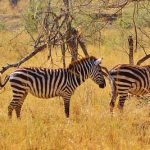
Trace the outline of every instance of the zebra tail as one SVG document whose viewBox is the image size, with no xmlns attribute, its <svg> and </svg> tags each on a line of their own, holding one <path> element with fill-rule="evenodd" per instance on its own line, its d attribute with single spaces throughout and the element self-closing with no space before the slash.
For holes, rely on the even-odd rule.
<svg viewBox="0 0 150 150">
<path fill-rule="evenodd" d="M 114 99 L 114 97 L 117 95 L 117 88 L 116 88 L 116 84 L 114 78 L 111 76 L 110 71 L 108 71 L 108 69 L 106 67 L 101 66 L 102 69 L 103 69 L 102 71 L 104 76 L 108 79 L 111 87 L 111 95 L 112 95 L 112 99 Z M 103 70 L 105 70 L 103 71 Z M 104 72 L 105 71 L 105 72 Z"/>
<path fill-rule="evenodd" d="M 6 75 L 3 83 L 2 84 L 1 77 L 0 78 L 0 90 L 5 86 L 8 81 L 10 77 L 9 75 Z"/>
</svg>

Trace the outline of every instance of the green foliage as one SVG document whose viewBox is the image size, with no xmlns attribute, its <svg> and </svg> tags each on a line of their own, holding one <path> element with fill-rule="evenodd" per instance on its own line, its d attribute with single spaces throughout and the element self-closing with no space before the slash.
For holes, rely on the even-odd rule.
<svg viewBox="0 0 150 150">
<path fill-rule="evenodd" d="M 117 24 L 117 26 L 121 27 L 125 29 L 128 29 L 132 27 L 133 21 L 132 23 L 131 18 L 129 14 L 124 14 L 124 16 L 120 19 L 118 19 Z"/>
<path fill-rule="evenodd" d="M 132 3 L 126 6 L 122 11 L 122 16 L 118 17 L 116 21 L 112 21 L 110 25 L 106 25 L 107 20 L 104 19 L 106 18 L 96 18 L 94 15 L 99 13 L 105 11 L 107 7 L 107 3 L 105 7 L 103 3 L 101 3 L 97 0 L 93 1 L 87 5 L 83 5 L 81 4 L 86 4 L 87 1 L 79 0 L 75 1 L 71 2 L 70 12 L 73 19 L 72 24 L 72 26 L 76 28 L 80 28 L 82 32 L 81 32 L 84 37 L 87 41 L 91 41 L 94 40 L 94 42 L 99 42 L 100 38 L 100 30 L 104 28 L 111 29 L 115 29 L 119 30 L 119 31 L 128 29 L 128 31 L 132 29 L 133 29 L 133 19 L 134 3 Z M 29 6 L 27 10 L 24 11 L 25 25 L 29 32 L 37 32 L 39 27 L 43 22 L 45 14 L 47 10 L 47 8 L 49 0 L 34 0 L 30 0 Z M 150 12 L 149 14 L 150 6 L 145 4 L 146 8 L 145 7 L 141 8 L 141 7 L 136 10 L 135 17 L 135 22 L 138 27 L 150 27 Z M 115 50 L 115 45 L 120 45 L 122 39 L 121 37 L 111 36 L 107 38 L 106 39 L 107 36 L 102 35 L 101 44 L 105 44 L 108 47 L 113 47 Z M 51 5 L 52 11 L 59 15 L 60 13 L 61 7 L 64 11 L 64 7 L 63 0 L 50 0 L 51 1 Z M 49 16 L 48 21 L 49 27 L 50 27 L 53 21 L 53 20 L 52 16 Z M 61 30 L 66 30 L 65 23 Z"/>
<path fill-rule="evenodd" d="M 27 11 L 26 9 L 24 13 L 25 25 L 28 31 L 33 32 L 37 31 L 38 27 L 38 25 L 40 21 L 41 14 L 39 13 L 41 13 L 43 9 L 46 4 L 46 1 L 45 0 L 41 1 L 43 0 L 30 0 L 30 2 Z"/>
<path fill-rule="evenodd" d="M 141 9 L 137 15 L 138 15 L 137 20 L 136 21 L 138 26 L 143 27 L 150 27 L 150 12 L 145 9 Z M 149 9 L 150 11 L 150 6 Z"/>
<path fill-rule="evenodd" d="M 76 14 L 78 15 L 74 16 L 75 20 L 73 23 L 73 26 L 77 28 L 80 27 L 81 27 L 81 30 L 83 30 L 84 38 L 85 36 L 88 40 L 89 38 L 91 39 L 95 39 L 95 38 L 98 33 L 98 31 L 100 31 L 101 26 L 102 28 L 102 23 L 99 21 L 95 21 L 89 16 L 80 14 Z"/>
<path fill-rule="evenodd" d="M 94 10 L 89 10 L 90 6 L 87 9 L 85 6 L 81 7 L 82 11 L 81 13 L 77 6 L 75 5 L 79 5 L 79 3 L 75 1 L 76 2 L 72 2 L 72 5 L 70 10 L 71 14 L 74 19 L 72 22 L 73 27 L 78 28 L 79 26 L 84 30 L 86 31 L 84 36 L 87 37 L 94 37 L 96 33 L 100 28 L 101 26 L 101 22 L 93 19 L 89 14 L 92 14 Z M 49 0 L 31 0 L 29 6 L 27 10 L 25 10 L 24 15 L 25 21 L 25 25 L 28 30 L 28 31 L 35 32 L 38 30 L 38 25 L 40 26 L 44 18 L 45 12 L 47 9 L 48 4 Z M 63 1 L 59 1 L 51 0 L 51 7 L 55 13 L 59 15 L 62 7 L 64 9 Z M 49 26 L 53 20 L 53 19 L 50 15 L 49 18 Z M 75 13 L 74 11 L 75 9 Z M 94 3 L 95 5 L 95 2 Z"/>
<path fill-rule="evenodd" d="M 58 1 L 57 3 L 56 0 L 30 0 L 28 8 L 25 10 L 24 15 L 25 25 L 27 30 L 31 32 L 37 32 L 39 27 L 43 24 L 44 19 L 48 6 L 49 3 L 55 14 L 59 14 L 57 13 L 60 12 L 61 5 L 62 3 Z M 51 24 L 52 20 L 53 19 L 51 15 L 49 16 L 48 17 L 49 25 Z"/>
<path fill-rule="evenodd" d="M 119 27 L 123 28 L 124 29 L 128 29 L 132 27 L 133 23 L 132 16 L 133 18 L 133 6 L 132 6 L 130 7 L 129 7 L 123 10 L 122 13 L 121 17 L 119 17 L 115 23 L 116 26 Z"/>
<path fill-rule="evenodd" d="M 133 27 L 133 19 L 134 5 L 132 4 L 130 5 L 123 10 L 121 18 L 120 16 L 115 23 L 115 24 L 117 27 L 121 27 L 125 29 L 129 29 Z M 150 27 L 150 13 L 149 9 L 150 11 L 150 6 L 148 5 L 145 7 L 140 7 L 136 9 L 134 18 L 136 25 L 136 26 L 141 27 Z"/>
</svg>

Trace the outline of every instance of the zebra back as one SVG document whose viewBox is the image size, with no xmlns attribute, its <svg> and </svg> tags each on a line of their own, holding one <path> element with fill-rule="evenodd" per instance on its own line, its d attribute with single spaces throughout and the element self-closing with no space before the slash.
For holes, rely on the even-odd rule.
<svg viewBox="0 0 150 150">
<path fill-rule="evenodd" d="M 129 89 L 129 93 L 136 95 L 143 95 L 149 93 L 150 87 L 150 65 L 144 66 L 138 66 L 134 65 L 122 64 L 123 65 L 118 65 L 114 67 L 114 68 L 110 70 L 110 74 L 114 79 L 115 80 L 118 91 L 123 92 L 128 89 Z"/>
</svg>

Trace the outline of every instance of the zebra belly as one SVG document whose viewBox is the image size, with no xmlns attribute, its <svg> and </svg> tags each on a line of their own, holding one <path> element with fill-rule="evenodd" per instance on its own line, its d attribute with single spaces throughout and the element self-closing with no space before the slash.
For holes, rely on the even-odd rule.
<svg viewBox="0 0 150 150">
<path fill-rule="evenodd" d="M 138 90 L 131 90 L 133 89 L 129 90 L 129 92 L 130 94 L 139 96 L 142 95 L 140 96 L 148 94 L 150 93 L 150 90 L 145 88 L 141 88 Z"/>
<path fill-rule="evenodd" d="M 47 99 L 55 97 L 59 96 L 58 95 L 52 96 L 43 96 L 37 95 L 34 93 L 30 92 L 30 94 L 36 97 L 43 99 Z"/>
<path fill-rule="evenodd" d="M 29 93 L 34 96 L 40 98 L 45 99 L 54 98 L 52 97 L 62 96 L 58 93 L 53 93 L 52 95 L 48 94 L 43 93 L 45 94 L 39 93 L 37 93 L 30 90 Z"/>
</svg>

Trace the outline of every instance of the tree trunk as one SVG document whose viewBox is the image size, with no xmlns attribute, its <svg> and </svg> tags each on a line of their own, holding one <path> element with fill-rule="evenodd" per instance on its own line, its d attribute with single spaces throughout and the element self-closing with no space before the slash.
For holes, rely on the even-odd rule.
<svg viewBox="0 0 150 150">
<path fill-rule="evenodd" d="M 129 51 L 129 64 L 134 65 L 134 58 L 132 57 L 134 57 L 133 44 L 133 40 L 132 36 L 130 36 L 128 37 Z"/>
<path fill-rule="evenodd" d="M 66 19 L 67 29 L 67 33 L 66 40 L 71 53 L 72 58 L 71 61 L 73 61 L 77 60 L 78 53 L 77 40 L 76 40 L 77 38 L 75 33 L 73 32 L 75 31 L 73 27 L 72 29 L 71 22 L 70 14 L 69 7 L 70 7 L 69 4 L 69 0 L 63 0 L 65 7 L 67 15 Z"/>
</svg>

